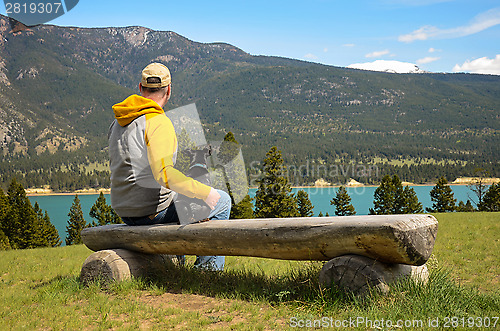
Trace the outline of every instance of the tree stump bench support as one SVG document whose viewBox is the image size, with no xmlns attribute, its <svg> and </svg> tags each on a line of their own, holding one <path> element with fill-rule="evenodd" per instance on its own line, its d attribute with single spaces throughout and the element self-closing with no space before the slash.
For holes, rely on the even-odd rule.
<svg viewBox="0 0 500 331">
<path fill-rule="evenodd" d="M 333 283 L 342 289 L 361 294 L 371 287 L 387 293 L 387 284 L 402 277 L 409 277 L 425 281 L 428 275 L 425 263 L 431 255 L 437 232 L 437 221 L 432 215 L 374 215 L 339 217 L 260 219 L 214 221 L 184 225 L 160 225 L 142 226 L 110 225 L 89 228 L 82 230 L 82 239 L 85 245 L 95 252 L 86 259 L 81 269 L 81 281 L 88 282 L 96 279 L 120 281 L 132 277 L 141 277 L 154 265 L 166 263 L 171 255 L 205 255 L 248 256 L 289 260 L 310 260 L 327 261 L 320 273 L 320 283 L 327 287 Z"/>
</svg>

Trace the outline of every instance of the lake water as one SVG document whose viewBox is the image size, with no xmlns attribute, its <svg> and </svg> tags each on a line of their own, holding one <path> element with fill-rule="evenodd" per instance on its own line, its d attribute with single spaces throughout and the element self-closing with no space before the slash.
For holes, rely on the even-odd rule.
<svg viewBox="0 0 500 331">
<path fill-rule="evenodd" d="M 69 219 L 68 214 L 74 199 L 74 195 L 55 195 L 51 196 L 33 196 L 29 197 L 32 204 L 37 202 L 42 210 L 47 210 L 52 223 L 55 225 L 63 242 L 66 235 L 66 226 Z M 309 197 L 314 207 L 314 214 L 318 215 L 321 211 L 324 215 L 328 212 L 330 216 L 334 216 L 334 208 L 329 202 L 336 193 L 337 188 L 332 187 L 314 188 L 295 188 L 292 190 L 295 194 L 298 190 L 305 190 L 309 195 Z M 367 215 L 369 212 L 369 208 L 373 208 L 373 195 L 376 187 L 349 187 L 347 190 L 352 199 L 352 203 L 355 208 L 357 215 Z M 79 195 L 79 197 L 84 217 L 89 223 L 92 220 L 89 215 L 90 210 L 92 206 L 96 201 L 99 195 L 97 194 L 91 194 L 87 195 Z M 424 207 L 431 207 L 432 204 L 429 193 L 433 186 L 412 186 Z M 457 201 L 457 203 L 461 200 L 465 202 L 475 195 L 464 185 L 451 185 L 452 190 Z M 255 197 L 256 189 L 250 189 L 249 193 L 251 197 Z M 109 194 L 104 194 L 109 205 Z"/>
</svg>

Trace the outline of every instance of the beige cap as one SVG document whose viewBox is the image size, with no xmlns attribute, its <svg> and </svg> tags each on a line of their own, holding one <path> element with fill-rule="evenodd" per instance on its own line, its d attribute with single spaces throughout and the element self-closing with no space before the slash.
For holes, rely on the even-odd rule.
<svg viewBox="0 0 500 331">
<path fill-rule="evenodd" d="M 164 65 L 160 63 L 151 63 L 143 69 L 142 74 L 142 78 L 141 82 L 142 86 L 150 88 L 155 88 L 164 87 L 168 86 L 171 82 L 171 77 L 169 69 Z M 148 78 L 152 78 L 153 77 L 159 78 L 160 82 L 156 83 L 148 82 Z"/>
</svg>

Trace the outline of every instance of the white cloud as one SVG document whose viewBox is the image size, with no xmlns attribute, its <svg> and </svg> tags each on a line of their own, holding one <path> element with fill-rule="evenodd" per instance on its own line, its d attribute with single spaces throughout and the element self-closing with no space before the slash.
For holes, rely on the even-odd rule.
<svg viewBox="0 0 500 331">
<path fill-rule="evenodd" d="M 440 59 L 439 57 L 425 57 L 421 59 L 419 59 L 415 62 L 418 64 L 423 64 L 430 63 L 436 61 Z"/>
<path fill-rule="evenodd" d="M 352 43 L 348 44 L 344 44 L 341 46 L 346 47 L 353 47 L 356 45 Z"/>
<path fill-rule="evenodd" d="M 312 60 L 315 60 L 319 58 L 315 55 L 311 53 L 307 53 L 309 54 L 304 55 L 304 58 Z"/>
<path fill-rule="evenodd" d="M 436 49 L 431 47 L 432 48 L 429 48 L 428 52 L 431 53 L 437 52 L 441 50 Z"/>
<path fill-rule="evenodd" d="M 461 65 L 456 64 L 453 69 L 454 72 L 467 72 L 485 74 L 489 74 L 500 75 L 500 54 L 497 54 L 494 59 L 490 59 L 486 57 L 479 58 L 471 61 L 468 60 Z"/>
<path fill-rule="evenodd" d="M 446 39 L 457 38 L 466 36 L 477 33 L 494 26 L 500 24 L 500 8 L 494 8 L 478 15 L 467 25 L 457 27 L 448 29 L 440 29 L 434 26 L 426 25 L 408 34 L 398 36 L 399 42 L 412 42 L 416 40 L 439 39 Z"/>
<path fill-rule="evenodd" d="M 439 34 L 439 29 L 435 27 L 431 26 L 425 26 L 418 29 L 409 34 L 399 36 L 397 41 L 404 42 L 412 42 L 416 40 L 427 40 L 430 36 L 434 36 Z"/>
<path fill-rule="evenodd" d="M 391 52 L 388 50 L 384 50 L 382 51 L 377 51 L 370 53 L 366 54 L 365 57 L 370 58 L 381 57 L 381 56 L 389 54 Z"/>
<path fill-rule="evenodd" d="M 328 52 L 328 48 L 325 47 L 323 50 L 323 52 L 326 52 L 324 53 Z"/>
</svg>

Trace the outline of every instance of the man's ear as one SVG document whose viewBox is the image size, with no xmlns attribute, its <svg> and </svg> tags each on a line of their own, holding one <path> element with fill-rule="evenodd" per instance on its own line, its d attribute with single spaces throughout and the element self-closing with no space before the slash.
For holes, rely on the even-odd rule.
<svg viewBox="0 0 500 331">
<path fill-rule="evenodd" d="M 171 84 L 169 84 L 167 88 L 167 100 L 169 100 L 171 96 Z"/>
<path fill-rule="evenodd" d="M 139 83 L 139 90 L 142 94 L 142 83 Z"/>
</svg>

